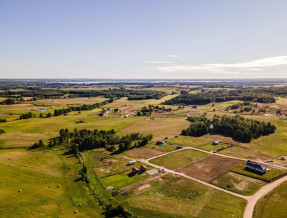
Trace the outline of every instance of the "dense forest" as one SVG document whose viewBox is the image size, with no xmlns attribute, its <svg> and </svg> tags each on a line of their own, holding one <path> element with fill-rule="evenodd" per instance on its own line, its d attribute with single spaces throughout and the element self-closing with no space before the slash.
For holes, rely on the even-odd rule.
<svg viewBox="0 0 287 218">
<path fill-rule="evenodd" d="M 263 94 L 251 92 L 250 91 L 246 92 L 245 92 L 241 90 L 218 90 L 216 91 L 208 91 L 202 92 L 195 94 L 182 94 L 172 99 L 166 101 L 162 104 L 173 105 L 193 105 L 191 104 L 199 105 L 203 105 L 208 104 L 214 102 L 222 102 L 236 100 L 246 101 L 250 101 L 264 103 L 272 103 L 276 102 L 276 99 L 272 96 L 268 94 Z"/>
<path fill-rule="evenodd" d="M 243 117 L 238 115 L 234 116 L 227 116 L 225 115 L 221 117 L 215 115 L 212 120 L 208 119 L 204 116 L 197 117 L 193 116 L 188 117 L 188 119 L 191 123 L 188 128 L 183 130 L 181 134 L 187 136 L 201 136 L 209 133 L 216 134 L 220 134 L 231 137 L 237 140 L 244 142 L 249 142 L 253 139 L 260 138 L 258 137 L 271 134 L 275 132 L 276 127 L 269 122 L 261 122 L 251 119 L 247 119 Z"/>
</svg>

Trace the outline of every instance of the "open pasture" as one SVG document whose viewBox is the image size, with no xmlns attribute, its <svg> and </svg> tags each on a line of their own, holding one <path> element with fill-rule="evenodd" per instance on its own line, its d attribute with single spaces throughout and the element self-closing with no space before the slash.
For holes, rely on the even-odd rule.
<svg viewBox="0 0 287 218">
<path fill-rule="evenodd" d="M 107 100 L 107 98 L 99 97 L 92 97 L 90 98 L 85 97 L 81 98 L 74 98 L 50 99 L 45 99 L 39 100 L 33 103 L 47 105 L 61 106 L 76 105 L 89 104 L 93 104 L 102 102 L 106 100 Z"/>
<path fill-rule="evenodd" d="M 206 158 L 210 156 L 209 154 L 193 150 L 183 150 L 175 152 L 150 160 L 151 163 L 161 166 L 165 167 L 172 170 L 176 170 L 196 162 Z"/>
<path fill-rule="evenodd" d="M 208 182 L 210 182 L 220 176 L 224 174 L 235 167 L 236 166 L 243 162 L 243 161 L 238 160 L 229 158 L 222 157 L 215 155 L 212 156 L 207 158 L 199 161 L 183 168 L 179 170 L 180 172 L 185 173 L 185 174 L 199 179 Z"/>
</svg>

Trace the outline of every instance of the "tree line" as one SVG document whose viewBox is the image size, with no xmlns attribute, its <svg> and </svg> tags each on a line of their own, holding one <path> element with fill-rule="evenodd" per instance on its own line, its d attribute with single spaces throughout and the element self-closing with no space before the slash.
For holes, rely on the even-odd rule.
<svg viewBox="0 0 287 218">
<path fill-rule="evenodd" d="M 264 103 L 272 103 L 276 102 L 276 99 L 272 96 L 268 94 L 263 94 L 251 92 L 244 92 L 241 90 L 218 90 L 220 91 L 208 92 L 201 92 L 196 94 L 192 94 L 186 93 L 187 94 L 182 94 L 176 97 L 166 101 L 162 104 L 173 105 L 193 105 L 191 104 L 199 105 L 203 105 L 208 104 L 214 102 L 222 102 L 236 100 L 246 101 L 250 101 Z"/>
<path fill-rule="evenodd" d="M 199 117 L 191 116 L 186 119 L 191 122 L 190 126 L 186 129 L 182 130 L 182 135 L 189 136 L 201 136 L 210 133 L 216 134 L 220 134 L 231 137 L 237 140 L 244 142 L 249 142 L 254 139 L 274 133 L 277 128 L 269 122 L 262 122 L 252 119 L 248 119 L 238 115 L 234 116 L 227 116 L 225 115 L 221 117 L 215 115 L 212 120 L 208 119 L 204 115 Z"/>
<path fill-rule="evenodd" d="M 89 150 L 97 148 L 104 148 L 109 151 L 115 151 L 122 152 L 129 149 L 145 146 L 148 142 L 152 140 L 153 136 L 154 135 L 150 134 L 145 136 L 139 133 L 135 133 L 127 134 L 123 136 L 119 136 L 113 129 L 108 131 L 95 129 L 96 130 L 91 130 L 83 129 L 81 130 L 75 129 L 71 132 L 67 129 L 60 129 L 59 136 L 49 139 L 48 147 L 53 147 L 59 145 L 63 145 L 67 147 L 73 153 L 77 155 L 82 151 Z M 31 148 L 36 148 L 45 146 L 42 140 L 38 142 L 33 144 Z"/>
</svg>

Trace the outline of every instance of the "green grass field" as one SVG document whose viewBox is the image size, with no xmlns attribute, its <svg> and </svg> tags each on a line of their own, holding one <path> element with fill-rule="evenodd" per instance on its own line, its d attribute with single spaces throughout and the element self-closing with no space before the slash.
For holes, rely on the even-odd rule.
<svg viewBox="0 0 287 218">
<path fill-rule="evenodd" d="M 127 172 L 127 173 L 116 174 L 116 175 L 104 177 L 100 179 L 103 184 L 107 189 L 108 186 L 112 186 L 116 189 L 139 181 L 148 177 L 150 176 L 146 173 L 132 175 L 131 172 Z M 147 168 L 148 170 L 152 168 Z M 132 166 L 129 167 L 132 168 Z"/>
<path fill-rule="evenodd" d="M 251 195 L 255 193 L 260 187 L 266 184 L 267 183 L 256 179 L 255 179 L 241 175 L 231 172 L 229 172 L 225 174 L 216 179 L 211 182 L 213 184 L 231 191 L 239 193 L 243 195 Z"/>
<path fill-rule="evenodd" d="M 247 163 L 244 163 L 232 169 L 232 172 L 238 173 L 247 176 L 261 180 L 266 181 L 271 181 L 277 177 L 279 176 L 287 173 L 287 171 L 279 169 L 273 168 L 268 167 L 269 171 L 262 175 L 257 174 L 244 169 L 246 164 Z"/>
<path fill-rule="evenodd" d="M 256 218 L 261 218 L 280 217 L 286 217 L 287 215 L 286 204 L 287 206 L 287 182 L 285 182 L 265 196 L 258 201 L 255 207 L 253 217 Z"/>
<path fill-rule="evenodd" d="M 180 150 L 182 151 L 175 152 L 156 158 L 151 160 L 150 162 L 154 164 L 168 168 L 174 170 L 182 168 L 198 161 L 206 158 L 210 156 L 210 155 L 205 153 L 192 150 Z"/>
<path fill-rule="evenodd" d="M 77 217 L 86 217 L 88 216 L 99 217 L 102 212 L 94 198 L 90 195 L 86 184 L 77 180 L 79 177 L 78 172 L 81 168 L 81 166 L 74 157 L 66 156 L 61 155 L 65 151 L 48 151 L 44 150 L 30 151 L 14 149 L 8 150 L 0 150 L 0 169 L 1 173 L 0 196 L 0 212 L 2 217 L 24 217 L 28 216 L 33 217 L 41 216 L 54 217 L 69 217 L 74 216 L 74 211 L 79 210 Z M 77 205 L 82 204 L 80 208 Z M 61 186 L 57 188 L 58 184 Z"/>
<path fill-rule="evenodd" d="M 172 138 L 168 139 L 168 143 L 170 144 L 186 146 L 191 147 L 198 147 L 203 145 L 211 143 L 209 141 L 200 139 L 195 137 L 185 136 L 179 136 L 176 138 Z"/>
<path fill-rule="evenodd" d="M 252 141 L 251 143 L 251 147 L 255 149 L 270 153 L 286 155 L 287 153 L 287 148 L 286 144 L 287 138 L 287 121 L 286 119 L 284 120 L 278 120 L 273 122 L 273 123 L 276 127 L 277 128 L 275 133 L 268 136 L 264 136 Z"/>
</svg>

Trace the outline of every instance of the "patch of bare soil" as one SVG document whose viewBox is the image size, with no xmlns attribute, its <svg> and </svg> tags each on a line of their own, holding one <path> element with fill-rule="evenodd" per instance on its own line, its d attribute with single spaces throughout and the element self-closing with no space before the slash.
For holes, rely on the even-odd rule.
<svg viewBox="0 0 287 218">
<path fill-rule="evenodd" d="M 107 165 L 111 165 L 115 162 L 117 162 L 117 160 L 111 159 L 104 159 L 100 161 L 102 163 L 100 164 Z"/>
<path fill-rule="evenodd" d="M 134 158 L 143 158 L 145 159 L 160 155 L 165 153 L 164 151 L 160 151 L 155 149 L 149 148 L 137 148 L 133 149 L 126 151 L 126 154 L 133 157 Z"/>
<path fill-rule="evenodd" d="M 213 156 L 212 156 L 197 162 L 181 169 L 178 171 L 185 174 L 199 179 L 204 181 L 209 182 L 217 178 L 235 167 L 240 164 L 244 162 L 243 161 L 229 158 L 222 157 L 215 155 Z"/>
</svg>

